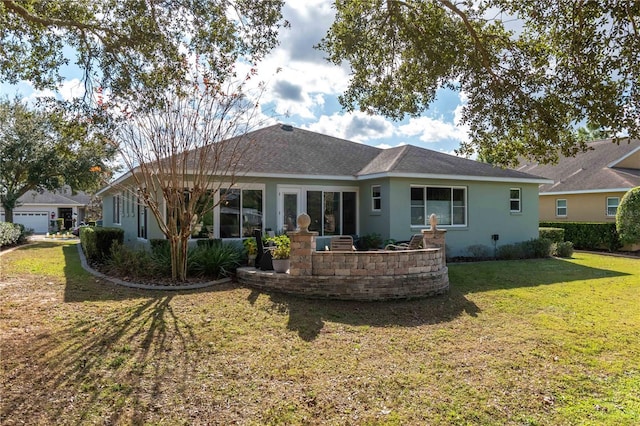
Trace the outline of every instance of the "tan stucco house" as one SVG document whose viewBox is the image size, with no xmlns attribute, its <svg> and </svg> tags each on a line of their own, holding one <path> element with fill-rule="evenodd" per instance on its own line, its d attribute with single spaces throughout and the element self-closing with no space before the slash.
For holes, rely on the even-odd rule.
<svg viewBox="0 0 640 426">
<path fill-rule="evenodd" d="M 640 184 L 640 139 L 625 139 L 615 142 L 610 139 L 589 142 L 589 150 L 574 157 L 561 157 L 556 165 L 544 165 L 536 163 L 527 163 L 522 165 L 517 170 L 551 179 L 553 183 L 540 184 L 539 216 L 541 221 L 594 222 L 614 222 L 618 205 L 626 192 Z"/>
</svg>

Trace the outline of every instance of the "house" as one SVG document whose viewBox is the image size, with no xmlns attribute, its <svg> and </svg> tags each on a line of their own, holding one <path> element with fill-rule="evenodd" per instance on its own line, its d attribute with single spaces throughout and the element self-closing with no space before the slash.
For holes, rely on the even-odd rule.
<svg viewBox="0 0 640 426">
<path fill-rule="evenodd" d="M 14 209 L 13 214 L 13 222 L 24 225 L 28 229 L 33 229 L 35 233 L 46 233 L 55 229 L 55 227 L 51 222 L 58 218 L 64 218 L 64 223 L 65 229 L 70 229 L 85 220 L 86 208 L 90 201 L 91 197 L 82 191 L 78 191 L 74 194 L 69 185 L 54 191 L 29 191 L 18 199 L 19 206 Z M 4 209 L 0 207 L 0 221 L 5 221 L 5 216 Z"/>
<path fill-rule="evenodd" d="M 547 178 L 554 182 L 540 185 L 540 221 L 594 222 L 615 222 L 617 208 L 624 194 L 632 188 L 640 185 L 640 140 L 622 140 L 616 143 L 609 139 L 593 141 L 588 144 L 590 149 L 573 157 L 562 157 L 556 165 L 545 165 L 534 163 L 523 164 L 518 170 Z"/>
<path fill-rule="evenodd" d="M 538 238 L 538 185 L 550 181 L 523 172 L 497 168 L 490 165 L 410 145 L 382 149 L 284 125 L 273 125 L 247 134 L 242 138 L 247 148 L 237 167 L 238 184 L 223 190 L 226 202 L 202 219 L 196 230 L 207 229 L 200 236 L 212 235 L 217 238 L 230 239 L 251 236 L 254 229 L 282 232 L 296 229 L 296 219 L 301 212 L 309 214 L 312 220 L 310 230 L 318 232 L 317 248 L 325 248 L 331 235 L 362 235 L 377 233 L 384 239 L 406 240 L 429 226 L 428 218 L 433 213 L 437 214 L 439 227 L 447 230 L 447 246 L 450 255 L 462 255 L 468 246 L 480 244 L 492 247 L 494 243 L 505 244 Z M 132 194 L 136 191 L 122 191 L 132 180 L 130 172 L 97 193 L 103 197 L 103 219 L 105 226 L 123 227 L 126 241 L 131 242 L 163 237 L 153 218 Z"/>
</svg>

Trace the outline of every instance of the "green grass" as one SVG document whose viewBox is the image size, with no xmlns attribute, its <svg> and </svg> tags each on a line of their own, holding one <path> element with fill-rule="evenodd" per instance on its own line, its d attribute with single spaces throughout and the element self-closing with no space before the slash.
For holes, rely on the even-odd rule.
<svg viewBox="0 0 640 426">
<path fill-rule="evenodd" d="M 41 243 L 0 256 L 1 423 L 70 424 L 316 424 L 623 425 L 640 424 L 640 260 L 578 253 L 568 260 L 553 259 L 449 265 L 451 292 L 433 299 L 383 303 L 357 303 L 302 299 L 280 294 L 269 294 L 229 284 L 200 291 L 163 293 L 125 289 L 102 281 L 82 271 L 74 244 Z"/>
</svg>

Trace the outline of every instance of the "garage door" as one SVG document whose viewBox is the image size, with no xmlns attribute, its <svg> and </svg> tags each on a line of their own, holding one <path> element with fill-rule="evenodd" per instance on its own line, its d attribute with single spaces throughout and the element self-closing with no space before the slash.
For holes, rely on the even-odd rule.
<svg viewBox="0 0 640 426">
<path fill-rule="evenodd" d="M 48 220 L 49 212 L 14 212 L 14 223 L 18 223 L 24 225 L 28 229 L 33 229 L 35 233 L 40 233 L 40 234 L 48 232 Z M 4 221 L 4 211 L 2 214 L 1 220 Z"/>
</svg>

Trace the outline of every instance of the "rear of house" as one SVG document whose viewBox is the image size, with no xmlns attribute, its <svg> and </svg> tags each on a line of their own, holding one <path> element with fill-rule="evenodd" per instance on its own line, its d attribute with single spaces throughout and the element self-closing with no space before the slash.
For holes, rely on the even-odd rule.
<svg viewBox="0 0 640 426">
<path fill-rule="evenodd" d="M 245 138 L 252 146 L 238 165 L 237 182 L 232 186 L 224 185 L 220 193 L 211 194 L 217 204 L 222 194 L 224 202 L 200 220 L 194 227 L 193 238 L 209 238 L 238 239 L 252 235 L 254 230 L 284 232 L 295 229 L 297 216 L 304 211 L 312 218 L 310 229 L 319 233 L 317 249 L 323 249 L 332 235 L 356 235 L 379 234 L 382 240 L 404 241 L 429 226 L 428 218 L 434 212 L 438 218 L 438 227 L 447 230 L 447 249 L 450 256 L 465 255 L 469 246 L 481 244 L 489 247 L 528 240 L 538 236 L 538 186 L 551 181 L 518 171 L 499 169 L 489 165 L 409 145 L 384 150 L 288 126 L 274 125 L 248 134 Z M 143 243 L 153 238 L 164 238 L 157 223 L 137 197 L 130 175 L 126 175 L 99 192 L 103 199 L 103 218 L 105 226 L 123 227 L 128 243 Z"/>
</svg>

